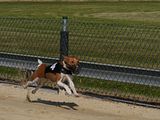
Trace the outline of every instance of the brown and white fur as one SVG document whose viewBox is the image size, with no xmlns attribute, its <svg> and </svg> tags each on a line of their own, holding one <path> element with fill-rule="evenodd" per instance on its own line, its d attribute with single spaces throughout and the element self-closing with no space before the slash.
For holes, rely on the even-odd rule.
<svg viewBox="0 0 160 120">
<path fill-rule="evenodd" d="M 73 91 L 73 94 L 77 97 L 79 96 L 75 88 L 75 86 L 72 80 L 72 75 L 63 73 L 62 72 L 60 73 L 45 73 L 45 72 L 47 65 L 41 62 L 43 61 L 39 60 L 38 61 L 39 64 L 37 70 L 34 71 L 30 78 L 30 82 L 29 80 L 25 85 L 22 86 L 25 88 L 26 88 L 30 85 L 32 85 L 36 83 L 36 84 L 38 83 L 37 87 L 31 92 L 34 94 L 35 94 L 37 90 L 45 84 L 48 80 L 55 84 L 56 85 L 65 89 L 68 95 L 71 95 Z M 63 61 L 60 61 L 60 65 L 61 63 L 65 69 L 69 70 L 76 71 L 77 68 L 78 70 L 79 60 L 77 57 L 71 56 L 64 56 L 64 57 Z M 63 82 L 66 81 L 68 82 L 68 85 Z"/>
</svg>

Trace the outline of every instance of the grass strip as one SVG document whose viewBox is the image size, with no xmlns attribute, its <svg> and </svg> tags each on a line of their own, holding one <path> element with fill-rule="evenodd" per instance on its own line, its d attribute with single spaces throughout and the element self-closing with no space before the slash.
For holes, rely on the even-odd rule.
<svg viewBox="0 0 160 120">
<path fill-rule="evenodd" d="M 93 89 L 99 91 L 110 93 L 112 94 L 113 93 L 119 95 L 119 96 L 124 95 L 124 97 L 127 96 L 139 96 L 139 98 L 143 98 L 145 97 L 149 98 L 160 99 L 160 87 L 156 87 L 147 85 L 143 85 L 127 83 L 113 81 L 105 80 L 101 80 L 89 78 L 83 77 L 75 77 L 74 82 L 76 86 L 77 87 L 89 89 Z"/>
</svg>

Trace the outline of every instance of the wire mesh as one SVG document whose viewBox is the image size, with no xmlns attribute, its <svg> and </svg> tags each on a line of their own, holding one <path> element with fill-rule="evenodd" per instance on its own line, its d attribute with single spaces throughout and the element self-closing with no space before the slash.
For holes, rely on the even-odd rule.
<svg viewBox="0 0 160 120">
<path fill-rule="evenodd" d="M 40 19 L 34 18 L 36 19 L 24 18 L 0 18 L 0 50 L 1 52 L 12 53 L 27 55 L 39 56 L 54 57 L 59 57 L 59 43 L 60 35 L 59 37 L 60 26 L 61 24 L 59 20 L 57 19 Z"/>
<path fill-rule="evenodd" d="M 69 54 L 75 55 L 80 57 L 82 61 L 87 61 L 87 63 L 92 64 L 92 68 L 95 69 L 94 72 L 89 71 L 89 69 L 83 69 L 86 78 L 82 77 L 75 80 L 78 81 L 77 87 L 78 86 L 85 83 L 87 87 L 86 89 L 89 88 L 95 89 L 102 92 L 104 91 L 109 95 L 116 97 L 121 97 L 123 98 L 144 101 L 156 102 L 160 103 L 160 94 L 157 92 L 160 92 L 160 46 L 160 26 L 150 25 L 133 24 L 109 23 L 105 23 L 104 21 L 100 23 L 96 21 L 90 21 L 70 19 L 69 22 Z M 95 78 L 90 81 L 86 80 L 91 78 Z M 111 69 L 107 70 L 108 65 Z M 152 72 L 158 72 L 153 74 Z M 84 65 L 83 67 L 88 67 Z M 96 65 L 99 64 L 99 66 Z"/>
<path fill-rule="evenodd" d="M 160 27 L 158 26 L 146 25 L 126 25 L 114 23 L 100 23 L 84 21 L 78 21 L 73 19 L 69 21 L 69 33 L 70 31 L 69 38 L 69 50 L 70 54 L 74 54 L 80 56 L 81 59 L 85 61 L 100 63 L 119 65 L 120 66 L 137 67 L 151 69 L 158 69 L 159 71 L 160 65 L 160 48 L 159 46 L 160 42 L 159 37 L 160 39 Z"/>
<path fill-rule="evenodd" d="M 69 50 L 67 51 L 70 55 L 74 55 L 79 57 L 82 63 L 84 64 L 81 70 L 80 75 L 75 77 L 74 81 L 79 88 L 84 88 L 88 91 L 92 91 L 94 90 L 99 93 L 108 95 L 118 97 L 136 100 L 147 101 L 156 103 L 160 103 L 160 76 L 159 72 L 160 64 L 160 46 L 159 48 L 160 40 L 160 26 L 148 25 L 142 25 L 138 24 L 133 25 L 116 23 L 111 23 L 95 21 L 90 21 L 73 19 L 69 19 L 68 28 L 69 34 L 68 39 L 69 46 L 67 46 Z M 62 20 L 58 18 L 54 19 L 22 18 L 4 18 L 0 18 L 0 53 L 7 53 L 9 57 L 12 54 L 24 55 L 23 61 L 25 61 L 25 55 L 33 56 L 35 57 L 39 56 L 51 58 L 59 58 L 60 54 L 60 33 L 62 28 L 61 23 Z M 7 64 L 11 62 L 1 58 L 3 56 L 0 56 L 0 78 L 15 79 L 19 79 L 24 77 L 19 71 L 18 67 L 12 68 L 5 67 L 1 64 Z M 28 61 L 27 64 L 30 68 L 30 64 Z M 26 63 L 21 63 L 22 66 Z M 18 62 L 18 59 L 14 62 Z"/>
</svg>

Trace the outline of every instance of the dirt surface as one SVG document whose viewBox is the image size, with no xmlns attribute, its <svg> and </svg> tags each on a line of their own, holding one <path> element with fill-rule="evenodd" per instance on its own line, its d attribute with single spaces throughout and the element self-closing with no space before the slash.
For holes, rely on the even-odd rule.
<svg viewBox="0 0 160 120">
<path fill-rule="evenodd" d="M 29 91 L 30 95 L 30 100 L 31 98 L 32 102 L 28 102 L 26 99 L 26 96 L 28 92 L 19 86 L 14 85 L 4 84 L 0 83 L 0 120 L 159 120 L 160 118 L 160 110 L 158 109 L 147 108 L 138 106 L 130 105 L 109 101 L 104 101 L 99 99 L 95 99 L 88 97 L 82 96 L 78 98 L 77 98 L 73 96 L 66 96 L 63 92 L 58 95 L 52 90 L 41 89 L 34 95 L 32 95 Z M 34 88 L 30 88 L 28 89 L 32 89 Z"/>
</svg>

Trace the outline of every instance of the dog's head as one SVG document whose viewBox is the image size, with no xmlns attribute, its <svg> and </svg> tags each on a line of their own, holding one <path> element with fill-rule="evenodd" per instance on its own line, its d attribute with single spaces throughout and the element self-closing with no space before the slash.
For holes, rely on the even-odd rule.
<svg viewBox="0 0 160 120">
<path fill-rule="evenodd" d="M 79 72 L 79 58 L 74 56 L 64 56 L 64 59 L 63 60 L 66 66 L 65 67 L 70 70 L 74 73 L 78 74 Z"/>
</svg>

